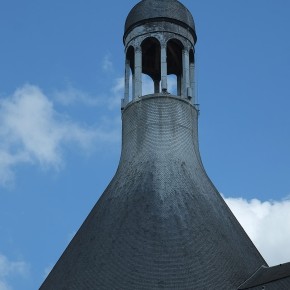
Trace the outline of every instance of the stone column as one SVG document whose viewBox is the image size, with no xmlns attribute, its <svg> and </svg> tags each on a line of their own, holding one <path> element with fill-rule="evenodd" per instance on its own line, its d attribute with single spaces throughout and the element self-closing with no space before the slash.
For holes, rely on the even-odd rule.
<svg viewBox="0 0 290 290">
<path fill-rule="evenodd" d="M 129 102 L 129 96 L 130 80 L 130 60 L 126 59 L 125 64 L 125 82 L 124 99 L 125 104 L 126 106 Z"/>
<path fill-rule="evenodd" d="M 163 45 L 161 48 L 161 86 L 162 92 L 167 91 L 167 52 L 166 45 Z"/>
<path fill-rule="evenodd" d="M 182 77 L 181 75 L 177 75 L 177 95 L 180 96 L 182 95 Z"/>
<path fill-rule="evenodd" d="M 182 96 L 187 97 L 188 95 L 187 91 L 190 86 L 189 75 L 189 52 L 187 49 L 183 49 L 182 54 L 182 66 L 183 70 L 182 83 Z"/>
<path fill-rule="evenodd" d="M 160 80 L 154 80 L 154 91 L 155 95 L 156 93 L 160 93 Z"/>
<path fill-rule="evenodd" d="M 132 101 L 135 97 L 135 68 L 134 66 L 134 71 L 132 73 Z"/>
<path fill-rule="evenodd" d="M 195 104 L 195 65 L 192 61 L 190 64 L 190 85 L 191 89 L 192 103 Z"/>
<path fill-rule="evenodd" d="M 141 47 L 137 47 L 136 49 L 135 47 L 135 64 L 134 75 L 134 79 L 133 81 L 135 86 L 134 87 L 134 98 L 141 97 L 142 95 L 142 52 Z"/>
</svg>

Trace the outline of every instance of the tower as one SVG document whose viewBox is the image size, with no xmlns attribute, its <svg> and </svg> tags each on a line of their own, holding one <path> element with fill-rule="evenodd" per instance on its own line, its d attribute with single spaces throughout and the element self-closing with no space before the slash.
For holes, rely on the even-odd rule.
<svg viewBox="0 0 290 290">
<path fill-rule="evenodd" d="M 124 37 L 125 53 L 125 93 L 122 102 L 122 149 L 120 161 L 116 174 L 43 284 L 41 290 L 134 289 L 236 289 L 250 277 L 258 269 L 266 263 L 233 215 L 212 183 L 206 173 L 201 161 L 198 144 L 198 110 L 195 104 L 194 63 L 194 48 L 196 41 L 195 25 L 191 13 L 178 0 L 143 0 L 132 9 L 126 20 Z M 142 90 L 142 74 L 146 74 L 152 79 L 154 93 L 145 96 Z M 175 74 L 176 92 L 171 92 L 168 84 L 169 76 Z"/>
<path fill-rule="evenodd" d="M 142 73 L 148 75 L 152 80 L 154 84 L 154 94 L 165 93 L 168 91 L 168 75 L 176 75 L 176 95 L 183 98 L 192 99 L 194 96 L 194 46 L 196 41 L 196 37 L 194 21 L 190 12 L 179 1 L 142 1 L 133 8 L 127 17 L 125 25 L 124 42 L 126 54 L 125 71 L 125 96 L 123 102 L 124 108 L 129 102 L 129 80 L 130 70 L 132 73 L 132 100 L 142 96 Z"/>
</svg>

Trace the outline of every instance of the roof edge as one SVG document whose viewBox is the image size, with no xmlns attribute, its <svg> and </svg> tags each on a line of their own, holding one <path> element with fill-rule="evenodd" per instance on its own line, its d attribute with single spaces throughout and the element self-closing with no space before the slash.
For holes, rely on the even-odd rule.
<svg viewBox="0 0 290 290">
<path fill-rule="evenodd" d="M 153 18 L 150 18 L 143 20 L 137 22 L 128 27 L 125 31 L 123 37 L 123 43 L 125 43 L 125 40 L 129 33 L 135 28 L 149 22 L 160 22 L 164 21 L 176 24 L 185 28 L 191 33 L 194 39 L 194 44 L 196 44 L 197 40 L 197 36 L 195 30 L 196 29 L 194 29 L 185 23 L 176 19 L 174 19 L 166 17 L 157 17 Z"/>
<path fill-rule="evenodd" d="M 249 289 L 253 288 L 254 287 L 266 284 L 280 280 L 290 277 L 290 271 L 283 272 L 288 268 L 290 269 L 290 262 L 287 263 L 281 264 L 275 266 L 269 267 L 263 265 L 258 269 L 242 284 L 238 287 L 238 290 Z M 265 272 L 270 272 L 262 279 L 257 275 L 265 274 Z M 274 272 L 278 270 L 280 270 L 280 272 Z"/>
</svg>

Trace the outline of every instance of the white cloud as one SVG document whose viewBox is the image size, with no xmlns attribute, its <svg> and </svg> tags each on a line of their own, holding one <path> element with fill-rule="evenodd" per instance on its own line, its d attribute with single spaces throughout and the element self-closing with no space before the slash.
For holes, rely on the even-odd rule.
<svg viewBox="0 0 290 290">
<path fill-rule="evenodd" d="M 176 75 L 168 75 L 167 84 L 169 94 L 170 93 L 174 95 L 177 95 L 177 79 Z"/>
<path fill-rule="evenodd" d="M 270 266 L 283 263 L 290 261 L 290 200 L 274 201 L 269 201 L 263 202 L 257 199 L 253 199 L 249 201 L 242 198 L 225 198 L 226 202 L 249 236 Z"/>
<path fill-rule="evenodd" d="M 11 288 L 8 284 L 7 286 L 7 283 L 0 280 L 0 290 L 11 290 Z"/>
<path fill-rule="evenodd" d="M 144 95 L 153 94 L 154 92 L 154 84 L 152 78 L 145 74 L 142 74 L 142 95 Z"/>
<path fill-rule="evenodd" d="M 121 103 L 121 99 L 124 98 L 124 77 L 119 77 L 114 80 L 114 82 L 113 86 L 110 91 L 111 91 L 111 95 L 106 99 L 107 107 L 111 110 L 119 107 L 120 109 Z"/>
<path fill-rule="evenodd" d="M 81 103 L 88 106 L 98 106 L 102 104 L 102 99 L 100 98 L 94 97 L 76 88 L 69 84 L 65 90 L 59 90 L 55 91 L 54 96 L 54 97 L 57 101 L 63 105 L 71 105 L 77 103 Z"/>
<path fill-rule="evenodd" d="M 113 110 L 117 108 L 120 108 L 121 104 L 121 99 L 123 98 L 124 82 L 124 77 L 120 77 L 113 79 L 112 85 L 109 90 L 110 92 L 107 96 L 103 95 L 94 96 L 87 93 L 76 88 L 69 84 L 65 89 L 61 90 L 56 90 L 53 94 L 53 98 L 59 103 L 65 106 L 79 105 L 79 104 L 91 107 L 103 107 L 110 110 Z"/>
<path fill-rule="evenodd" d="M 111 59 L 111 54 L 108 53 L 103 59 L 102 65 L 102 69 L 106 72 L 110 72 L 113 71 L 113 63 Z"/>
<path fill-rule="evenodd" d="M 91 148 L 93 144 L 100 142 L 116 141 L 118 139 L 117 126 L 112 126 L 112 122 L 104 122 L 99 124 L 97 128 L 88 128 L 77 123 L 63 116 L 56 111 L 53 104 L 47 97 L 38 87 L 31 85 L 26 85 L 19 89 L 11 96 L 1 100 L 0 101 L 0 185 L 4 185 L 12 181 L 14 176 L 13 170 L 16 165 L 25 163 L 38 164 L 45 168 L 60 169 L 63 164 L 63 158 L 62 154 L 64 145 L 75 144 L 85 151 Z"/>
<path fill-rule="evenodd" d="M 19 277 L 26 278 L 29 272 L 29 267 L 27 263 L 23 261 L 11 261 L 5 256 L 0 253 L 0 290 L 10 290 L 12 289 L 7 281 L 15 277 Z"/>
<path fill-rule="evenodd" d="M 113 79 L 112 84 L 109 95 L 105 96 L 97 95 L 99 96 L 94 96 L 87 93 L 76 88 L 69 84 L 65 89 L 55 91 L 53 95 L 54 99 L 59 103 L 63 105 L 68 106 L 79 104 L 87 106 L 103 107 L 110 110 L 113 110 L 121 107 L 121 100 L 124 96 L 124 77 L 117 77 Z M 152 79 L 148 76 L 142 73 L 142 95 L 154 94 L 154 87 Z M 172 75 L 169 75 L 167 84 L 168 86 L 168 91 L 172 94 L 176 94 L 176 77 Z M 130 79 L 130 87 L 132 91 L 132 76 Z M 131 96 L 131 90 L 130 93 Z"/>
</svg>

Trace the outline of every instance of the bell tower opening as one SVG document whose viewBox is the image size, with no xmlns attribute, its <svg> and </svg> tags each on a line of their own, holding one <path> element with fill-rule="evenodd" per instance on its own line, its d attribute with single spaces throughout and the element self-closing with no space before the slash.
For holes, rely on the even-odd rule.
<svg viewBox="0 0 290 290">
<path fill-rule="evenodd" d="M 135 67 L 134 52 L 134 48 L 133 46 L 129 46 L 126 52 L 125 65 L 125 86 L 124 95 L 125 103 L 127 103 L 131 100 L 132 100 L 135 93 L 134 83 L 133 81 L 135 73 L 134 69 Z"/>
<path fill-rule="evenodd" d="M 195 91 L 194 70 L 195 69 L 194 60 L 196 37 L 194 22 L 192 17 L 188 10 L 178 1 L 173 0 L 163 1 L 150 1 L 144 0 L 137 4 L 134 8 L 127 19 L 125 25 L 125 31 L 123 39 L 125 47 L 126 66 L 125 71 L 125 92 L 122 100 L 121 109 L 123 109 L 132 101 L 137 101 L 141 98 L 147 95 L 163 95 L 182 98 L 192 104 L 195 104 L 194 95 Z M 175 15 L 172 10 L 163 10 L 164 7 L 172 7 L 178 7 Z M 162 7 L 162 17 L 158 14 L 155 14 L 155 10 L 159 10 Z M 141 14 L 139 7 L 146 7 Z M 152 5 L 157 9 L 152 9 Z M 148 13 L 151 15 L 149 18 Z"/>
<path fill-rule="evenodd" d="M 183 44 L 179 40 L 175 39 L 172 39 L 168 41 L 167 46 L 167 74 L 170 75 L 174 75 L 177 77 L 171 77 L 167 79 L 173 82 L 171 86 L 172 88 L 176 87 L 176 95 L 181 96 L 182 94 L 182 78 L 183 74 L 182 57 L 182 52 L 184 48 Z M 168 91 L 172 94 L 173 92 Z"/>
<path fill-rule="evenodd" d="M 161 49 L 160 42 L 156 38 L 152 37 L 148 37 L 141 43 L 142 57 L 142 90 L 143 94 L 154 93 L 160 93 L 161 68 Z M 151 88 L 148 92 L 148 87 Z M 151 77 L 149 78 L 145 76 Z"/>
<path fill-rule="evenodd" d="M 190 83 L 191 95 L 193 104 L 196 104 L 195 87 L 196 89 L 195 78 L 195 62 L 194 53 L 193 49 L 190 49 L 189 54 L 189 73 Z"/>
</svg>

